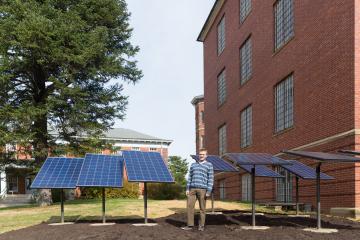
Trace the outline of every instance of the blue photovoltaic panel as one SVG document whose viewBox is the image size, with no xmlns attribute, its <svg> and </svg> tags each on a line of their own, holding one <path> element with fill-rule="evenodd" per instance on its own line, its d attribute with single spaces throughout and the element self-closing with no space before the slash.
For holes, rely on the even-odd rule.
<svg viewBox="0 0 360 240">
<path fill-rule="evenodd" d="M 276 172 L 263 165 L 258 165 L 256 166 L 255 167 L 255 176 L 258 177 L 265 177 L 278 178 L 282 178 L 285 177 Z M 246 171 L 246 172 L 251 173 L 252 166 L 250 165 L 240 165 L 240 167 Z"/>
<path fill-rule="evenodd" d="M 293 160 L 289 160 L 289 162 L 293 165 L 287 165 L 281 166 L 285 169 L 297 176 L 303 179 L 316 179 L 316 170 L 298 161 Z M 322 173 L 320 175 L 321 180 L 330 180 L 334 179 L 334 178 L 326 174 Z"/>
<path fill-rule="evenodd" d="M 84 159 L 82 158 L 73 158 L 53 157 L 49 157 L 44 163 L 35 178 L 32 184 L 31 183 L 31 188 L 50 189 L 56 189 L 54 188 L 63 189 L 69 189 L 76 188 L 76 186 L 82 164 Z"/>
<path fill-rule="evenodd" d="M 348 162 L 353 163 L 360 162 L 360 158 L 339 154 L 329 153 L 319 152 L 299 151 L 289 150 L 285 150 L 282 152 L 293 155 L 298 156 L 315 159 L 319 161 L 336 162 Z"/>
<path fill-rule="evenodd" d="M 129 183 L 130 182 L 164 182 L 173 183 L 174 181 L 172 176 L 167 166 L 161 156 L 159 152 L 152 152 L 130 151 L 123 151 L 123 157 L 125 162 L 125 166 L 127 173 Z"/>
<path fill-rule="evenodd" d="M 212 155 L 208 155 L 206 159 L 208 162 L 212 163 L 214 170 L 214 171 L 221 172 L 238 172 L 238 170 L 233 166 L 229 163 L 225 161 L 218 156 Z M 199 156 L 195 155 L 191 155 L 191 156 L 195 161 L 199 161 Z"/>
<path fill-rule="evenodd" d="M 282 159 L 271 155 L 272 154 L 260 153 L 228 153 L 224 155 L 223 154 L 223 158 L 228 159 L 232 162 L 236 163 L 240 165 L 282 165 L 291 164 Z"/>
<path fill-rule="evenodd" d="M 104 155 L 90 154 L 86 154 L 83 165 L 81 169 L 77 186 L 84 187 L 108 187 L 119 188 L 123 187 L 123 160 L 122 156 L 116 155 Z"/>
</svg>

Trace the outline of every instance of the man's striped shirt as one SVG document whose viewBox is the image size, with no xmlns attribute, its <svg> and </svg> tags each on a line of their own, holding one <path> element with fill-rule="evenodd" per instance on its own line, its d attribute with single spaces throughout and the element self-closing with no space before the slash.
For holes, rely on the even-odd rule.
<svg viewBox="0 0 360 240">
<path fill-rule="evenodd" d="M 197 188 L 206 189 L 208 193 L 212 192 L 213 185 L 214 181 L 214 176 L 213 165 L 209 162 L 204 161 L 206 162 L 200 163 L 198 162 L 192 163 L 190 169 L 188 177 L 187 186 L 187 190 L 189 190 L 192 188 Z"/>
</svg>

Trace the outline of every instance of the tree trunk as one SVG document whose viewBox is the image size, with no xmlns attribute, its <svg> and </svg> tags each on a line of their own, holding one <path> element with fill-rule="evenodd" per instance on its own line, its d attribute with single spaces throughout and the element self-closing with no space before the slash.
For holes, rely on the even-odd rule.
<svg viewBox="0 0 360 240">
<path fill-rule="evenodd" d="M 48 140 L 47 115 L 47 111 L 41 112 L 41 111 L 46 109 L 47 97 L 46 85 L 45 84 L 46 80 L 46 76 L 43 70 L 39 65 L 35 64 L 33 69 L 34 83 L 34 87 L 35 91 L 33 93 L 34 105 L 40 110 L 40 113 L 35 117 L 32 129 L 34 135 L 33 142 L 33 147 L 35 155 L 35 167 L 40 168 L 48 156 L 49 151 Z M 52 202 L 51 189 L 39 189 L 38 194 L 37 201 L 40 206 L 49 206 Z"/>
</svg>

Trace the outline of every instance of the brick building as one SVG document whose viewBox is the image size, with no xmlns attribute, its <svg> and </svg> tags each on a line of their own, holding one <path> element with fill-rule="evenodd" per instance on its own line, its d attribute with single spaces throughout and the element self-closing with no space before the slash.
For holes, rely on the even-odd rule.
<svg viewBox="0 0 360 240">
<path fill-rule="evenodd" d="M 144 151 L 155 151 L 160 153 L 166 162 L 168 159 L 168 149 L 173 140 L 162 139 L 129 129 L 121 128 L 114 128 L 104 133 L 104 137 L 99 138 L 109 143 L 119 151 L 123 150 Z M 0 201 L 0 205 L 5 203 L 18 202 L 22 201 L 26 202 L 30 199 L 32 192 L 30 186 L 34 176 L 31 169 L 12 164 L 3 167 L 0 171 L 0 199 L 4 197 L 4 200 Z M 10 149 L 16 149 L 16 157 L 18 160 L 29 161 L 33 160 L 29 154 L 25 154 L 23 150 L 18 146 L 6 146 Z M 95 153 L 104 154 L 117 154 L 107 149 L 99 149 Z M 86 136 L 73 136 L 76 138 L 86 138 Z"/>
<path fill-rule="evenodd" d="M 195 110 L 195 119 L 196 125 L 195 130 L 196 136 L 196 152 L 198 155 L 199 149 L 204 148 L 205 133 L 204 118 L 204 99 L 203 95 L 199 95 L 199 96 L 194 97 L 191 103 L 194 106 Z"/>
<path fill-rule="evenodd" d="M 360 0 L 338 1 L 285 0 L 216 0 L 197 40 L 203 43 L 204 59 L 204 69 L 205 145 L 210 154 L 221 155 L 226 152 L 266 152 L 285 158 L 289 158 L 279 152 L 284 149 L 335 152 L 340 149 L 352 149 L 359 150 L 360 135 L 360 61 L 359 57 L 360 37 Z M 321 170 L 337 179 L 332 181 L 322 182 L 322 205 L 325 212 L 335 207 L 360 208 L 360 167 L 353 164 L 324 164 Z M 287 175 L 287 180 L 257 179 L 257 201 L 284 201 L 285 191 L 294 195 L 286 201 L 293 201 L 295 196 L 294 177 L 279 167 L 277 171 Z M 245 174 L 221 174 L 216 176 L 216 195 L 226 199 L 249 200 L 250 195 L 249 191 L 250 178 Z M 300 181 L 300 201 L 315 206 L 315 181 Z M 315 167 L 315 162 L 305 159 L 298 159 L 309 165 Z"/>
</svg>

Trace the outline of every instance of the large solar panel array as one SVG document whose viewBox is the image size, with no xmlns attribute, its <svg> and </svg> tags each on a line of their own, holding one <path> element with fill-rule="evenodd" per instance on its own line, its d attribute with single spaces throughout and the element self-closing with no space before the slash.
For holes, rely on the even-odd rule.
<svg viewBox="0 0 360 240">
<path fill-rule="evenodd" d="M 206 159 L 208 162 L 212 163 L 214 171 L 223 172 L 238 172 L 238 169 L 229 163 L 225 161 L 218 156 L 212 155 L 208 155 Z M 191 155 L 191 156 L 195 161 L 199 161 L 199 156 L 195 155 Z"/>
<path fill-rule="evenodd" d="M 281 178 L 285 177 L 276 172 L 263 165 L 258 165 L 256 166 L 255 167 L 255 176 L 258 177 L 263 177 L 280 178 Z M 246 172 L 251 173 L 252 166 L 250 165 L 239 165 L 240 167 L 241 168 L 245 170 Z"/>
<path fill-rule="evenodd" d="M 90 154 L 86 154 L 82 168 L 79 177 L 77 185 L 83 187 L 106 187 L 121 188 L 123 185 L 123 160 L 122 156 L 116 155 L 104 155 Z"/>
<path fill-rule="evenodd" d="M 53 157 L 49 157 L 44 163 L 39 172 L 36 176 L 30 188 L 49 189 L 69 189 L 76 188 L 77 181 L 79 176 L 80 170 L 84 160 L 83 158 L 73 158 Z"/>
<path fill-rule="evenodd" d="M 240 165 L 284 165 L 289 164 L 288 162 L 280 158 L 270 155 L 272 154 L 260 153 L 228 153 L 222 156 L 222 157 Z"/>
<path fill-rule="evenodd" d="M 287 165 L 281 166 L 284 168 L 295 175 L 303 179 L 316 179 L 316 170 L 298 161 L 293 160 L 289 160 L 289 162 L 293 165 Z M 320 173 L 320 179 L 323 180 L 331 180 L 335 178 L 323 173 Z"/>
<path fill-rule="evenodd" d="M 122 151 L 123 157 L 125 162 L 125 166 L 127 173 L 129 183 L 130 182 L 164 182 L 173 183 L 174 180 L 167 166 L 161 156 L 159 152 L 151 152 L 129 151 Z"/>
<path fill-rule="evenodd" d="M 291 154 L 297 156 L 315 159 L 319 161 L 338 162 L 352 162 L 357 163 L 355 162 L 360 162 L 360 158 L 358 158 L 341 154 L 326 153 L 320 152 L 299 151 L 297 151 L 291 150 L 287 150 L 282 152 L 289 154 Z"/>
</svg>

